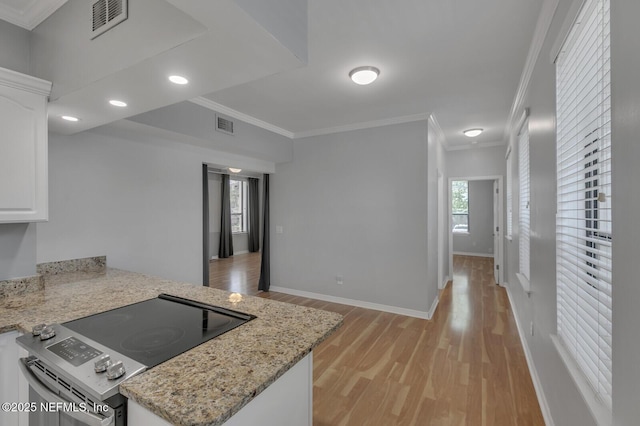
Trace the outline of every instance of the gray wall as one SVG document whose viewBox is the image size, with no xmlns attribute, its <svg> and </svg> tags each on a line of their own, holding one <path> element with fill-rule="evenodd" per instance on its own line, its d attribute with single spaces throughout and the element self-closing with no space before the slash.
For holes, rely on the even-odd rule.
<svg viewBox="0 0 640 426">
<path fill-rule="evenodd" d="M 275 286 L 423 311 L 427 312 L 437 294 L 434 271 L 428 271 L 428 257 L 427 154 L 427 122 L 410 123 L 294 140 L 294 161 L 278 165 L 271 182 L 271 283 Z M 344 277 L 344 285 L 336 285 L 336 274 Z M 283 234 L 275 233 L 276 226 L 283 226 Z"/>
<path fill-rule="evenodd" d="M 36 226 L 32 224 L 0 224 L 0 280 L 30 276 L 35 274 L 36 254 Z M 0 20 L 0 67 L 27 74 L 29 73 L 29 42 L 30 32 L 5 21 Z"/>
<path fill-rule="evenodd" d="M 29 75 L 30 47 L 29 43 L 30 39 L 30 32 L 20 27 L 14 25 L 5 21 L 0 20 L 0 67 L 9 69 Z"/>
<path fill-rule="evenodd" d="M 476 181 L 469 181 L 469 234 L 453 233 L 453 253 L 466 253 L 493 256 L 494 249 L 493 234 L 493 187 L 494 181 L 488 180 L 480 180 Z"/>
<path fill-rule="evenodd" d="M 202 164 L 235 164 L 239 167 L 260 172 L 273 172 L 275 166 L 271 163 L 138 134 L 111 125 L 70 136 L 50 135 L 49 169 L 50 175 L 50 222 L 38 224 L 38 261 L 42 262 L 107 254 L 110 266 L 198 284 L 202 282 L 202 200 L 201 183 Z"/>
<path fill-rule="evenodd" d="M 613 195 L 615 202 L 613 210 L 614 231 L 613 254 L 614 285 L 613 294 L 613 407 L 614 425 L 627 425 L 637 423 L 640 416 L 640 405 L 637 398 L 640 393 L 640 341 L 638 330 L 640 322 L 640 287 L 637 282 L 640 275 L 640 263 L 637 255 L 640 250 L 640 235 L 637 218 L 640 210 L 640 192 L 638 186 L 640 171 L 637 164 L 640 157 L 640 145 L 637 138 L 640 133 L 640 86 L 637 81 L 640 74 L 640 53 L 637 42 L 640 37 L 640 28 L 636 20 L 640 13 L 640 1 L 611 1 L 612 98 L 612 133 Z"/>
<path fill-rule="evenodd" d="M 476 177 L 505 175 L 506 171 L 505 155 L 506 151 L 506 146 L 496 146 L 498 147 L 478 148 L 448 151 L 446 155 L 447 172 L 449 177 Z"/>
</svg>

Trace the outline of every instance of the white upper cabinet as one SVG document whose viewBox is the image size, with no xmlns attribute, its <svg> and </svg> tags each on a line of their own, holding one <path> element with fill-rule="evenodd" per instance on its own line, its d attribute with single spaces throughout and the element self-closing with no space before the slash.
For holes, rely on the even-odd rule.
<svg viewBox="0 0 640 426">
<path fill-rule="evenodd" d="M 44 221 L 48 220 L 48 155 L 47 100 L 52 83 L 0 67 L 0 223 L 12 223 Z"/>
</svg>

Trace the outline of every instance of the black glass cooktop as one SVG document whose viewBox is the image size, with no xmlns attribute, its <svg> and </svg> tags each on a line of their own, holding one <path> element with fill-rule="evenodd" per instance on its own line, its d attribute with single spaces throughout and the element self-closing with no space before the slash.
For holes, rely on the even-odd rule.
<svg viewBox="0 0 640 426">
<path fill-rule="evenodd" d="M 254 316 L 173 296 L 161 294 L 158 298 L 145 301 L 64 323 L 64 326 L 139 362 L 150 368 L 226 332 L 235 328 L 254 318 Z"/>
</svg>

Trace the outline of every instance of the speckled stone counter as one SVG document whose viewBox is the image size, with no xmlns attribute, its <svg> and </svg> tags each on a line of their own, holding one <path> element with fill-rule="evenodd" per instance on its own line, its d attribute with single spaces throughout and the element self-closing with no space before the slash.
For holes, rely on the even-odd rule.
<svg viewBox="0 0 640 426">
<path fill-rule="evenodd" d="M 121 393 L 161 417 L 176 425 L 219 425 L 223 423 L 300 360 L 341 325 L 343 319 L 339 314 L 245 295 L 237 304 L 230 301 L 231 293 L 109 268 L 106 273 L 68 273 L 45 277 L 45 289 L 18 296 L 11 296 L 0 299 L 0 333 L 16 329 L 26 332 L 38 323 L 59 323 L 156 297 L 159 293 L 166 293 L 245 312 L 255 315 L 256 319 L 126 381 L 120 387 Z"/>
</svg>

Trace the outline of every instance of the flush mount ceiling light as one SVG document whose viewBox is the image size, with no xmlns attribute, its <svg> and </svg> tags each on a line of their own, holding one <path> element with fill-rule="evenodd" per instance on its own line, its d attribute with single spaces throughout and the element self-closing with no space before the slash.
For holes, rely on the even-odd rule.
<svg viewBox="0 0 640 426">
<path fill-rule="evenodd" d="M 177 75 L 172 75 L 168 77 L 171 82 L 175 84 L 182 85 L 184 85 L 188 83 L 188 79 L 185 78 L 185 77 Z"/>
<path fill-rule="evenodd" d="M 60 117 L 66 121 L 75 122 L 79 121 L 79 119 L 78 118 L 73 116 L 64 115 Z"/>
<path fill-rule="evenodd" d="M 239 168 L 235 168 L 229 167 L 228 170 L 233 173 L 238 173 L 242 171 L 243 170 Z"/>
<path fill-rule="evenodd" d="M 349 77 L 351 78 L 353 82 L 359 85 L 367 85 L 371 83 L 376 80 L 380 73 L 380 71 L 378 68 L 371 66 L 363 66 L 354 69 L 349 73 Z"/>
<path fill-rule="evenodd" d="M 127 103 L 119 100 L 111 99 L 113 100 L 109 100 L 109 102 L 112 106 L 121 107 L 126 107 L 127 105 Z"/>
<path fill-rule="evenodd" d="M 463 131 L 464 134 L 468 137 L 475 137 L 479 135 L 483 132 L 483 129 L 477 128 L 475 129 L 471 129 Z"/>
</svg>

